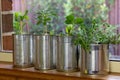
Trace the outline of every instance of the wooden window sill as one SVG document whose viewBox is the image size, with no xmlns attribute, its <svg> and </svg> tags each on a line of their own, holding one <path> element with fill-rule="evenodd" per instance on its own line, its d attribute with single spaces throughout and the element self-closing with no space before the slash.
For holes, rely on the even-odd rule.
<svg viewBox="0 0 120 80">
<path fill-rule="evenodd" d="M 115 73 L 111 73 L 107 75 L 81 75 L 80 72 L 64 73 L 66 72 L 58 72 L 55 70 L 42 71 L 36 70 L 32 67 L 33 68 L 27 68 L 23 69 L 13 68 L 13 67 L 12 63 L 10 63 L 0 62 L 0 80 L 2 79 L 3 80 L 17 80 L 15 79 L 20 80 L 120 80 L 120 74 Z"/>
</svg>

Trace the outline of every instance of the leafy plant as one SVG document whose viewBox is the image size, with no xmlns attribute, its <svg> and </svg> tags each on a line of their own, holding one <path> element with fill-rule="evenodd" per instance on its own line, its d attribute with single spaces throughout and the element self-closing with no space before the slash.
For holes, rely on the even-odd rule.
<svg viewBox="0 0 120 80">
<path fill-rule="evenodd" d="M 82 47 L 87 51 L 89 51 L 90 47 L 90 44 L 100 44 L 100 43 L 104 44 L 111 43 L 112 41 L 111 41 L 112 36 L 107 34 L 114 33 L 115 33 L 115 32 L 116 28 L 111 25 L 107 23 L 106 22 L 108 18 L 109 7 L 106 4 L 105 0 L 86 0 L 88 1 L 84 0 L 72 0 L 73 6 L 75 6 L 71 8 L 73 8 L 73 12 L 75 15 L 76 16 L 80 16 L 82 18 L 83 22 L 84 23 L 81 23 L 77 29 L 79 31 L 76 31 L 77 39 L 75 40 L 75 44 L 81 44 Z M 111 1 L 112 1 L 114 0 L 109 0 L 108 2 L 111 6 Z M 115 36 L 117 34 L 114 34 L 114 35 Z M 118 40 L 117 38 L 116 40 Z M 113 43 L 114 42 L 115 42 L 114 40 Z M 78 14 L 79 13 L 81 14 Z"/>
<path fill-rule="evenodd" d="M 15 34 L 21 34 L 25 33 L 24 30 L 25 24 L 26 26 L 27 21 L 29 18 L 27 14 L 28 14 L 28 11 L 27 11 L 23 14 L 20 12 L 15 12 L 14 15 L 13 23 L 13 27 Z"/>
<path fill-rule="evenodd" d="M 65 31 L 68 36 L 72 36 L 74 31 L 74 28 L 72 24 L 68 24 L 70 25 L 67 25 Z"/>
<path fill-rule="evenodd" d="M 91 26 L 90 27 L 86 26 L 86 24 L 84 22 L 79 26 L 77 35 L 78 39 L 77 37 L 77 43 L 81 45 L 86 51 L 89 51 L 90 47 L 90 44 L 107 44 L 120 43 L 120 35 L 117 35 L 116 31 L 117 29 L 117 27 L 111 25 L 105 22 L 100 22 L 99 20 L 95 19 L 93 19 L 91 23 Z"/>
<path fill-rule="evenodd" d="M 75 34 L 75 27 L 83 22 L 83 21 L 80 17 L 76 17 L 72 14 L 71 14 L 67 16 L 66 15 L 66 19 L 65 22 L 67 26 L 66 25 L 65 30 L 66 34 L 70 36 L 75 35 L 74 32 Z"/>
<path fill-rule="evenodd" d="M 37 13 L 37 25 L 42 25 L 43 27 L 43 33 L 48 33 L 49 31 L 49 33 L 53 30 L 50 31 L 49 29 L 51 25 L 49 24 L 52 23 L 53 20 L 55 16 L 56 18 L 56 14 L 53 10 L 47 9 L 45 9 L 40 11 Z"/>
</svg>

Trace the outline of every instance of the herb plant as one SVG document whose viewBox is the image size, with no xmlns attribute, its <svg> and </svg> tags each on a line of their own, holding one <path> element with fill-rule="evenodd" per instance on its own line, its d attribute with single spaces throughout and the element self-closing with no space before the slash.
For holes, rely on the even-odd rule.
<svg viewBox="0 0 120 80">
<path fill-rule="evenodd" d="M 78 7 L 73 7 L 74 9 L 73 11 L 76 16 L 80 16 L 83 20 L 83 24 L 82 22 L 77 29 L 79 31 L 76 31 L 77 38 L 76 40 L 76 44 L 80 44 L 82 48 L 83 47 L 86 51 L 89 51 L 90 47 L 90 44 L 108 44 L 116 41 L 117 39 L 113 41 L 110 41 L 113 39 L 111 39 L 112 37 L 118 35 L 116 34 L 115 33 L 116 27 L 114 27 L 111 25 L 107 23 L 109 8 L 111 6 L 106 5 L 106 1 L 104 0 L 88 0 L 87 2 L 84 0 L 76 0 L 72 1 L 74 5 L 75 5 Z M 109 4 L 111 5 L 111 2 L 115 1 L 113 0 L 109 0 L 108 3 Z M 78 4 L 79 6 L 77 6 Z M 79 13 L 81 14 L 78 14 Z M 110 34 L 112 35 L 109 35 Z"/>
<path fill-rule="evenodd" d="M 28 18 L 29 19 L 28 15 L 28 11 L 27 11 L 23 14 L 20 12 L 15 12 L 14 15 L 13 23 L 13 27 L 15 34 L 21 34 L 25 33 L 24 28 L 27 23 Z"/>
<path fill-rule="evenodd" d="M 81 24 L 82 20 L 83 19 L 79 17 L 75 17 L 74 14 L 69 14 L 71 15 L 66 16 L 66 18 L 65 22 L 67 26 L 65 28 L 65 33 L 69 36 L 75 35 L 75 29 L 77 26 L 77 25 Z"/>
<path fill-rule="evenodd" d="M 54 18 L 55 16 L 56 18 L 56 15 L 54 11 L 53 10 L 45 9 L 44 10 L 40 10 L 37 14 L 37 25 L 43 26 L 43 33 L 48 33 L 48 32 L 52 34 L 53 32 L 52 33 L 53 29 L 51 30 L 49 29 Z"/>
<path fill-rule="evenodd" d="M 120 43 L 120 35 L 117 35 L 116 31 L 117 29 L 117 27 L 111 25 L 105 22 L 100 22 L 99 20 L 95 19 L 93 19 L 91 23 L 90 22 L 91 26 L 86 26 L 86 24 L 84 22 L 79 26 L 77 36 L 77 40 L 78 42 L 81 46 L 82 47 L 87 51 L 89 51 L 90 47 L 90 44 L 107 44 Z"/>
</svg>

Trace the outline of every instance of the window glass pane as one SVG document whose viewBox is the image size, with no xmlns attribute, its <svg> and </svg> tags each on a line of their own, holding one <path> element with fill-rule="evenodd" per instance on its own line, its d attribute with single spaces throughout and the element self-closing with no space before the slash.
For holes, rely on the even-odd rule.
<svg viewBox="0 0 120 80">
<path fill-rule="evenodd" d="M 113 24 L 114 25 L 118 26 L 118 31 L 117 29 L 116 33 L 120 34 L 120 7 L 119 9 L 120 5 L 120 0 L 115 0 L 114 6 L 113 4 L 110 8 L 109 17 L 109 23 Z M 120 60 L 120 45 L 118 44 L 116 45 L 110 45 L 110 60 Z"/>
<path fill-rule="evenodd" d="M 106 0 L 104 3 L 104 0 L 27 0 L 27 9 L 30 10 L 29 14 L 30 18 L 30 22 L 33 24 L 31 24 L 32 30 L 33 32 L 39 30 L 43 27 L 39 26 L 39 29 L 35 25 L 37 21 L 36 17 L 36 13 L 41 10 L 44 9 L 48 8 L 49 7 L 50 9 L 54 9 L 55 11 L 59 16 L 55 19 L 53 20 L 52 29 L 53 27 L 55 31 L 58 31 L 55 33 L 58 33 L 62 31 L 64 32 L 65 25 L 64 20 L 65 20 L 65 16 L 71 13 L 73 13 L 77 16 L 80 16 L 85 18 L 90 17 L 98 17 L 102 18 L 103 21 L 107 21 L 111 24 L 119 26 L 120 22 L 120 12 L 119 8 L 120 6 L 120 2 L 119 0 L 115 0 L 115 3 L 111 1 L 114 1 L 114 0 Z M 120 60 L 120 45 L 110 45 L 110 60 Z M 107 4 L 107 7 L 111 8 L 110 9 L 110 11 L 108 11 L 108 8 L 105 8 L 105 4 Z M 120 28 L 118 28 L 118 31 L 115 32 L 119 33 L 120 32 Z M 98 5 L 102 4 L 101 5 L 101 6 Z M 112 2 L 109 2 L 110 1 Z"/>
<path fill-rule="evenodd" d="M 30 18 L 30 22 L 34 23 L 29 25 L 33 25 L 31 26 L 32 27 L 32 31 L 35 32 L 40 32 L 36 30 L 42 30 L 43 26 L 37 25 L 34 25 L 35 24 L 36 24 L 37 20 L 36 22 L 37 18 L 36 20 L 36 14 L 41 10 L 49 8 L 50 10 L 54 10 L 54 12 L 59 16 L 53 19 L 53 23 L 51 24 L 51 28 L 54 28 L 54 30 L 58 30 L 58 32 L 62 31 L 62 28 L 65 27 L 64 20 L 65 16 L 64 5 L 66 1 L 67 0 L 38 0 L 40 1 L 36 0 L 30 0 L 30 2 L 29 0 L 27 4 L 28 4 L 27 8 L 28 7 L 30 14 L 29 12 Z"/>
<path fill-rule="evenodd" d="M 109 21 L 109 23 L 115 25 L 119 27 L 120 25 L 120 2 L 119 0 L 115 0 L 115 5 L 114 3 L 111 7 L 109 4 L 109 2 L 106 2 L 110 9 L 109 13 L 105 12 L 101 11 L 102 12 L 96 12 L 102 7 L 104 9 L 105 9 L 102 2 L 103 1 L 105 0 L 10 0 L 1 0 L 2 6 L 2 11 L 8 11 L 12 9 L 12 5 L 13 7 L 13 11 L 25 11 L 26 7 L 29 11 L 30 21 L 29 25 L 31 25 L 30 28 L 31 26 L 33 32 L 41 29 L 42 31 L 42 26 L 39 26 L 35 25 L 37 21 L 36 17 L 36 13 L 43 9 L 49 8 L 49 9 L 53 10 L 57 13 L 58 17 L 56 18 L 54 18 L 53 23 L 51 25 L 50 29 L 53 28 L 56 33 L 65 32 L 64 30 L 65 26 L 66 26 L 64 22 L 66 14 L 67 15 L 73 13 L 77 16 L 86 17 L 101 17 L 103 21 Z M 110 45 L 110 60 L 120 60 L 120 46 L 119 44 L 117 45 Z M 5 17 L 3 14 L 2 19 L 3 17 L 3 26 L 6 26 L 2 28 L 4 33 L 5 32 L 8 31 L 6 32 L 12 31 L 12 28 L 4 28 L 9 25 L 11 24 L 5 24 L 4 22 L 8 21 L 7 22 L 11 21 L 8 19 L 13 19 L 11 18 L 4 18 Z M 8 6 L 4 6 L 4 3 L 8 4 L 6 3 L 10 2 L 10 4 Z M 117 29 L 119 30 L 115 31 L 119 34 L 120 32 L 120 28 Z M 12 14 L 8 14 L 8 16 L 6 14 L 6 17 L 8 17 Z M 98 4 L 101 4 L 101 6 L 96 5 Z M 5 36 L 3 39 L 6 40 Z M 13 1 L 13 5 L 11 2 L 11 1 Z M 90 10 L 85 10 L 85 9 L 89 9 Z M 2 47 L 6 48 L 5 46 Z M 106 1 L 110 1 L 108 0 L 106 0 Z M 91 8 L 91 6 L 92 7 L 92 11 Z M 109 19 L 106 18 L 110 17 L 109 18 Z M 7 43 L 2 43 L 5 44 Z M 26 1 L 26 3 L 24 2 Z M 105 14 L 107 13 L 107 15 Z M 92 6 L 91 5 L 92 3 Z M 94 13 L 95 12 L 97 13 Z"/>
<path fill-rule="evenodd" d="M 109 48 L 110 54 L 110 60 L 118 60 L 116 61 L 120 60 L 120 52 L 119 48 L 120 50 L 120 45 L 119 44 L 117 45 L 111 45 L 109 46 L 110 50 Z"/>
<path fill-rule="evenodd" d="M 49 8 L 49 10 L 53 10 L 57 13 L 58 17 L 56 19 L 55 17 L 52 24 L 51 24 L 53 28 L 59 32 L 62 31 L 64 32 L 65 22 L 64 24 L 65 16 L 66 16 L 72 13 L 74 13 L 75 16 L 79 16 L 87 19 L 90 17 L 92 18 L 96 17 L 100 17 L 101 20 L 106 21 L 108 18 L 108 9 L 105 4 L 105 0 L 99 0 L 101 1 L 95 0 L 38 0 L 40 1 L 36 0 L 27 0 L 27 9 L 31 10 L 30 11 L 29 13 L 30 17 L 30 22 L 34 24 L 33 25 L 35 27 L 31 27 L 35 29 L 33 30 L 39 30 L 34 28 L 36 28 L 35 26 L 37 18 L 36 17 L 36 13 L 40 11 L 41 10 Z M 42 27 L 41 28 L 39 24 L 39 29 L 43 28 Z"/>
</svg>

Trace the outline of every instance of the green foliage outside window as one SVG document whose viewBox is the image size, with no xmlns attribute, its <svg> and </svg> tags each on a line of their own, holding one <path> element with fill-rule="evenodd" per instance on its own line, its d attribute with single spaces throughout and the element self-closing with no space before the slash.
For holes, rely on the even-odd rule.
<svg viewBox="0 0 120 80">
<path fill-rule="evenodd" d="M 41 10 L 49 8 L 50 9 L 55 11 L 55 12 L 58 16 L 59 17 L 54 17 L 54 18 L 51 24 L 50 24 L 51 26 L 49 27 L 51 31 L 52 30 L 56 32 L 54 33 L 60 33 L 62 31 L 64 34 L 65 32 L 65 25 L 66 27 L 65 21 L 65 17 L 68 16 L 68 15 L 73 13 L 75 16 L 84 18 L 86 25 L 86 26 L 90 26 L 89 22 L 90 24 L 92 20 L 93 19 L 97 18 L 97 21 L 99 18 L 99 21 L 107 21 L 108 17 L 108 13 L 109 9 L 108 5 L 104 4 L 107 2 L 104 0 L 28 0 L 27 3 L 29 7 L 30 5 L 30 8 L 29 8 L 32 14 L 33 12 L 34 16 L 36 16 L 36 13 Z M 34 26 L 32 26 L 33 33 L 34 32 L 38 32 L 33 30 L 35 30 L 42 29 L 42 27 L 44 26 L 40 25 L 36 27 L 38 27 L 38 29 L 34 29 Z M 108 3 L 111 4 L 115 1 L 113 0 L 108 0 Z M 36 20 L 36 17 L 34 17 L 35 18 Z M 38 30 L 40 31 L 42 30 Z"/>
</svg>

